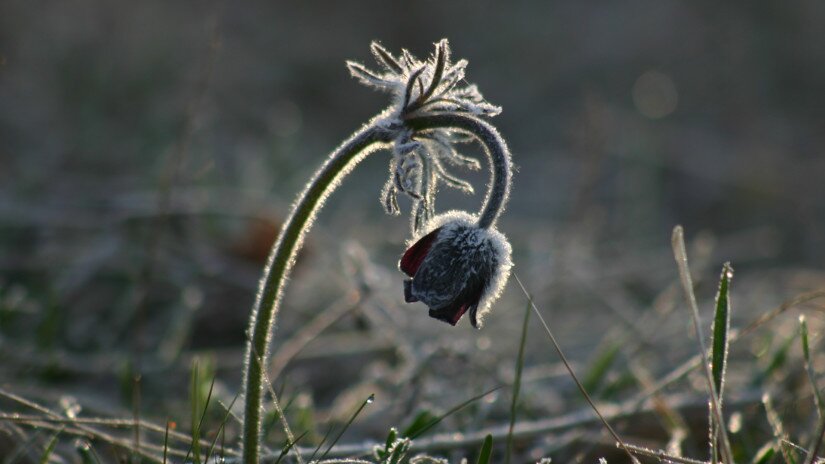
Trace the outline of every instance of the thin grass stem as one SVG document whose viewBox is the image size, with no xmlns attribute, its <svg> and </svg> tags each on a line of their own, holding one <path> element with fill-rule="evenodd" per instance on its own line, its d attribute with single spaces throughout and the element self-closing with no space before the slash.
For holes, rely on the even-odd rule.
<svg viewBox="0 0 825 464">
<path fill-rule="evenodd" d="M 530 298 L 529 293 L 515 272 L 514 271 L 513 276 L 523 292 L 530 300 L 529 304 L 539 319 L 555 349 L 560 358 L 585 399 L 619 446 L 623 449 L 634 464 L 640 464 L 638 460 L 630 451 L 596 406 L 592 399 L 574 372 L 556 339 L 534 302 Z"/>
<path fill-rule="evenodd" d="M 517 359 L 510 411 L 510 424 L 506 443 L 505 464 L 510 464 L 513 445 L 513 435 L 516 419 L 516 413 L 521 384 L 521 380 L 524 362 L 524 357 L 528 326 L 530 317 L 530 305 L 532 302 L 532 297 L 528 297 L 528 303 L 525 309 L 525 314 L 523 322 Z"/>
<path fill-rule="evenodd" d="M 708 388 L 713 415 L 717 425 L 722 444 L 721 452 L 723 460 L 726 464 L 733 464 L 733 455 L 727 434 L 718 393 L 715 387 L 710 365 L 707 361 L 708 352 L 702 331 L 698 307 L 689 270 L 682 226 L 676 226 L 673 231 L 672 238 L 672 246 L 678 269 L 682 286 L 688 301 L 702 358 L 702 364 Z"/>
<path fill-rule="evenodd" d="M 323 460 L 337 443 L 355 419 L 367 405 L 372 403 L 375 397 L 372 393 L 367 399 L 366 398 L 344 426 L 320 458 L 320 460 Z"/>
</svg>

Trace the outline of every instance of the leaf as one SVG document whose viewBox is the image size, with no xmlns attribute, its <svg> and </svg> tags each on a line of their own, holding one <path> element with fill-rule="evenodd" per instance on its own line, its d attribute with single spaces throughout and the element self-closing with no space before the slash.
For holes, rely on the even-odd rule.
<svg viewBox="0 0 825 464">
<path fill-rule="evenodd" d="M 713 322 L 711 343 L 712 347 L 711 360 L 711 364 L 714 384 L 718 397 L 721 403 L 723 395 L 724 379 L 729 349 L 729 338 L 731 311 L 729 293 L 730 282 L 733 276 L 733 270 L 729 263 L 724 263 L 720 279 L 719 288 L 716 299 L 716 308 Z"/>
<path fill-rule="evenodd" d="M 477 464 L 489 464 L 491 460 L 493 439 L 491 434 L 488 434 L 485 438 L 481 448 L 477 462 Z"/>
<path fill-rule="evenodd" d="M 370 48 L 377 61 L 389 71 L 398 74 L 403 73 L 403 68 L 398 62 L 379 42 L 376 41 L 371 43 Z"/>
<path fill-rule="evenodd" d="M 443 75 L 445 64 L 449 59 L 449 47 L 446 39 L 442 39 L 439 43 L 436 44 L 436 52 L 435 63 L 431 81 L 427 89 L 419 98 L 420 101 L 424 101 L 430 97 L 436 89 L 440 83 Z"/>
<path fill-rule="evenodd" d="M 352 77 L 353 77 L 360 81 L 362 84 L 382 90 L 391 88 L 390 83 L 381 76 L 374 73 L 359 63 L 347 60 L 346 65 Z"/>
<path fill-rule="evenodd" d="M 392 446 L 398 438 L 398 432 L 396 428 L 392 427 L 388 433 L 383 450 L 377 446 L 374 449 L 374 454 L 377 459 L 382 460 L 388 456 L 390 452 Z"/>
<path fill-rule="evenodd" d="M 403 438 L 398 440 L 393 444 L 391 453 L 389 457 L 384 461 L 388 464 L 399 464 L 403 459 L 407 453 L 411 445 L 411 441 L 407 438 Z"/>
</svg>

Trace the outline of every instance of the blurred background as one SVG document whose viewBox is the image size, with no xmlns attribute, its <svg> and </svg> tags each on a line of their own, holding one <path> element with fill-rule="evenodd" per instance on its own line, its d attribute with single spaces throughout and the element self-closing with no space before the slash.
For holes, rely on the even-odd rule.
<svg viewBox="0 0 825 464">
<path fill-rule="evenodd" d="M 387 98 L 351 80 L 343 63 L 350 58 L 374 68 L 369 41 L 424 58 L 438 39 L 448 37 L 455 57 L 469 59 L 468 80 L 505 111 L 493 120 L 512 148 L 517 170 L 511 201 L 499 227 L 512 241 L 517 273 L 601 402 L 625 401 L 697 352 L 669 243 L 673 226 L 684 225 L 700 306 L 709 319 L 721 264 L 733 262 L 733 326 L 739 327 L 803 292 L 822 288 L 825 271 L 825 3 L 816 0 L 736 2 L 637 0 L 626 2 L 349 2 L 91 1 L 36 2 L 5 0 L 0 5 L 0 385 L 58 410 L 69 403 L 91 416 L 132 418 L 135 410 L 161 424 L 169 418 L 187 430 L 192 364 L 199 364 L 201 380 L 216 377 L 214 397 L 228 406 L 238 391 L 246 322 L 264 259 L 293 198 L 331 149 L 387 104 Z M 312 231 L 290 284 L 274 341 L 273 385 L 291 405 L 293 428 L 310 431 L 307 447 L 335 421 L 344 421 L 371 392 L 377 395 L 341 441 L 383 440 L 390 426 L 403 426 L 421 411 L 441 411 L 501 384 L 506 387 L 443 422 L 435 432 L 472 432 L 506 423 L 526 297 L 513 280 L 480 332 L 428 319 L 424 306 L 403 304 L 397 261 L 410 234 L 407 218 L 385 216 L 378 199 L 389 156 L 380 152 L 363 163 L 332 197 Z M 731 379 L 756 438 L 770 429 L 757 400 L 763 391 L 779 391 L 779 410 L 796 418 L 788 433 L 808 430 L 810 391 L 803 382 L 795 312 L 734 347 Z M 540 420 L 586 409 L 535 319 L 529 324 L 519 419 Z M 523 462 L 543 456 L 589 458 L 615 453 L 598 424 L 524 438 L 516 445 Z M 687 424 L 686 455 L 702 453 L 703 433 L 689 424 L 708 420 L 696 377 L 670 385 L 668 392 L 696 399 L 694 409 L 679 410 Z M 668 426 L 634 419 L 618 425 L 628 439 L 661 448 L 668 439 Z M 474 197 L 442 189 L 438 208 L 478 209 L 486 180 L 483 173 L 464 173 L 477 187 Z M 0 450 L 12 454 L 29 428 L 4 422 Z M 813 344 L 821 342 L 822 304 L 809 313 Z M 267 435 L 271 448 L 281 447 L 284 432 L 273 421 Z M 471 456 L 475 445 L 438 451 L 447 457 Z M 126 453 L 105 440 L 91 441 L 105 453 Z M 21 406 L 4 396 L 0 409 L 9 412 Z M 771 367 L 776 353 L 783 354 L 781 368 Z M 239 428 L 230 420 L 227 444 Z M 482 156 L 474 146 L 464 154 Z"/>
</svg>

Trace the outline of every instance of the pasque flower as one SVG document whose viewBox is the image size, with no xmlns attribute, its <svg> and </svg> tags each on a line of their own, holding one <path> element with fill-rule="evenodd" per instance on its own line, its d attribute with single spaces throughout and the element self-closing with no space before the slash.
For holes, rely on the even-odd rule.
<svg viewBox="0 0 825 464">
<path fill-rule="evenodd" d="M 480 228 L 475 218 L 466 213 L 454 211 L 436 217 L 427 226 L 428 233 L 414 242 L 403 255 L 399 263 L 400 269 L 412 278 L 404 281 L 404 297 L 407 302 L 421 301 L 428 306 L 430 316 L 454 325 L 468 312 L 472 326 L 478 328 L 493 301 L 497 298 L 509 276 L 511 267 L 511 248 L 504 235 L 493 228 Z"/>
<path fill-rule="evenodd" d="M 368 122 L 332 151 L 294 203 L 269 256 L 250 317 L 244 376 L 243 462 L 259 463 L 262 422 L 263 387 L 274 325 L 287 279 L 306 235 L 323 203 L 345 176 L 368 155 L 391 146 L 390 180 L 385 184 L 382 200 L 388 212 L 398 214 L 398 192 L 413 200 L 412 228 L 417 240 L 402 257 L 399 267 L 411 278 L 404 283 L 406 301 L 422 301 L 429 307 L 431 316 L 454 325 L 468 311 L 472 325 L 477 327 L 506 282 L 511 268 L 510 247 L 503 235 L 496 230 L 495 224 L 507 201 L 511 182 L 511 161 L 506 142 L 486 119 L 499 113 L 501 109 L 486 102 L 476 88 L 464 81 L 465 59 L 452 62 L 447 39 L 437 42 L 435 53 L 422 62 L 406 51 L 395 57 L 376 42 L 372 44 L 372 51 L 381 68 L 377 73 L 357 63 L 347 62 L 350 72 L 363 83 L 391 94 L 392 104 Z M 482 163 L 456 153 L 455 144 L 470 141 L 478 142 L 486 155 L 490 172 L 490 180 L 484 202 L 477 216 L 457 211 L 435 217 L 434 197 L 438 186 L 442 184 L 469 192 L 473 187 L 446 171 L 447 165 L 479 169 Z"/>
<path fill-rule="evenodd" d="M 397 195 L 402 192 L 413 201 L 412 230 L 417 239 L 404 254 L 398 267 L 411 278 L 403 282 L 406 302 L 421 301 L 428 306 L 430 316 L 454 325 L 468 312 L 472 327 L 479 327 L 483 317 L 497 297 L 509 276 L 511 266 L 510 247 L 505 237 L 495 229 L 495 221 L 506 203 L 510 182 L 510 159 L 506 145 L 495 130 L 481 119 L 498 115 L 502 109 L 485 100 L 475 85 L 467 84 L 464 77 L 467 60 L 452 61 L 447 39 L 436 43 L 435 52 L 426 61 L 420 61 L 405 50 L 397 57 L 375 42 L 370 48 L 380 68 L 373 72 L 359 63 L 347 62 L 351 74 L 366 85 L 391 94 L 394 98 L 383 124 L 392 135 L 394 160 L 390 167 L 390 175 L 382 193 L 382 202 L 388 213 L 399 214 Z M 469 193 L 474 191 L 469 183 L 449 173 L 445 165 L 479 169 L 480 162 L 457 153 L 455 144 L 479 140 L 488 154 L 492 179 L 484 207 L 477 217 L 461 212 L 453 212 L 435 217 L 435 193 L 440 183 Z M 422 128 L 413 121 L 440 118 L 463 122 Z"/>
</svg>

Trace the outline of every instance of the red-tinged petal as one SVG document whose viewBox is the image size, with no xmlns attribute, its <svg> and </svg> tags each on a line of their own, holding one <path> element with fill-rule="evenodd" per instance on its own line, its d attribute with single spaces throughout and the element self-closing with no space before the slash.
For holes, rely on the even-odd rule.
<svg viewBox="0 0 825 464">
<path fill-rule="evenodd" d="M 438 228 L 421 238 L 406 251 L 399 262 L 399 269 L 409 276 L 413 278 L 429 252 L 438 235 L 440 228 Z"/>
<path fill-rule="evenodd" d="M 463 304 L 458 310 L 458 311 L 453 314 L 452 318 L 451 323 L 454 327 L 457 323 L 470 306 L 469 304 Z"/>
</svg>

